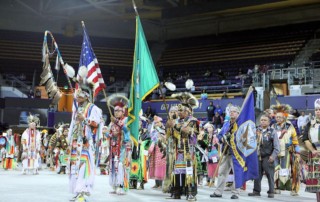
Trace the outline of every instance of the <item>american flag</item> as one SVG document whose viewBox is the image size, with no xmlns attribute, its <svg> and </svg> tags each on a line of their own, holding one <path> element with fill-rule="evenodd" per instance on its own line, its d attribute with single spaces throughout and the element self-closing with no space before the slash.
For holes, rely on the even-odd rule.
<svg viewBox="0 0 320 202">
<path fill-rule="evenodd" d="M 96 97 L 101 90 L 106 88 L 97 59 L 92 48 L 90 40 L 85 27 L 83 27 L 83 40 L 82 47 L 79 64 L 79 67 L 83 66 L 87 67 L 88 70 L 87 81 L 93 84 L 93 98 Z"/>
</svg>

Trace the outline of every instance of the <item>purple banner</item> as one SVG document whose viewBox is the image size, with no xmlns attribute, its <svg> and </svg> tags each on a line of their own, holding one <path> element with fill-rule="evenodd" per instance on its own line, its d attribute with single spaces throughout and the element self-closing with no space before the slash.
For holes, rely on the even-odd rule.
<svg viewBox="0 0 320 202">
<path fill-rule="evenodd" d="M 292 108 L 293 109 L 303 110 L 314 109 L 314 101 L 319 98 L 320 98 L 320 95 L 305 95 L 303 96 L 292 96 L 282 97 L 278 97 L 279 102 L 285 104 L 289 104 Z M 275 98 L 272 98 L 271 101 L 271 105 L 277 104 L 276 103 Z"/>
<path fill-rule="evenodd" d="M 241 107 L 244 99 L 242 98 L 233 98 L 231 99 L 223 99 L 209 100 L 211 99 L 203 100 L 199 100 L 199 107 L 193 111 L 196 112 L 206 112 L 207 107 L 209 104 L 211 100 L 215 106 L 219 105 L 224 111 L 226 107 L 229 103 L 236 105 L 237 105 Z M 149 105 L 153 111 L 157 114 L 162 113 L 166 113 L 166 110 L 165 105 L 163 101 L 152 101 L 148 102 L 144 102 L 142 106 L 144 113 Z M 169 110 L 171 106 L 174 106 L 179 104 L 180 102 L 177 100 L 168 100 L 166 102 Z"/>
</svg>

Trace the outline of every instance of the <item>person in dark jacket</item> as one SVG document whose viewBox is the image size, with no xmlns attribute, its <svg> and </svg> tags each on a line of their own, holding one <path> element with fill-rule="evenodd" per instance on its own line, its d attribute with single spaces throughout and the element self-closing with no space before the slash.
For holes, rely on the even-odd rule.
<svg viewBox="0 0 320 202">
<path fill-rule="evenodd" d="M 259 169 L 260 177 L 254 180 L 254 185 L 253 192 L 248 194 L 250 196 L 260 196 L 261 188 L 261 181 L 264 173 L 266 174 L 268 181 L 269 189 L 268 194 L 268 198 L 274 198 L 274 180 L 275 166 L 274 161 L 280 151 L 280 146 L 278 137 L 275 130 L 270 127 L 270 119 L 268 115 L 262 115 L 260 119 L 260 125 L 257 129 L 258 154 L 259 160 Z"/>
</svg>

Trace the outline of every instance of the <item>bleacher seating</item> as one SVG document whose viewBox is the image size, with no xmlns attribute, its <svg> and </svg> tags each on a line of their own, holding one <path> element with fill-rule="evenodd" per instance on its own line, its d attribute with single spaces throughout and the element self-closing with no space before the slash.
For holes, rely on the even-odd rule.
<svg viewBox="0 0 320 202">
<path fill-rule="evenodd" d="M 42 65 L 41 59 L 42 55 L 41 54 L 43 38 L 43 33 L 8 31 L 0 30 L 0 46 L 2 47 L 0 51 L 0 72 L 18 75 L 22 73 L 25 74 L 27 80 L 33 81 L 32 80 L 35 70 L 36 72 L 36 84 L 39 82 Z M 111 75 L 119 79 L 128 80 L 131 75 L 127 73 L 132 71 L 133 52 L 134 46 L 134 40 L 96 37 L 91 37 L 91 42 L 94 50 L 99 62 L 106 83 Z M 58 34 L 53 33 L 58 45 L 64 61 L 71 65 L 76 69 L 78 68 L 79 59 L 81 50 L 82 36 L 76 36 L 71 38 Z M 67 83 L 62 70 L 60 72 L 58 85 L 62 86 Z M 55 58 L 53 58 L 51 65 L 53 70 Z M 50 38 L 47 42 L 51 42 Z"/>
<path fill-rule="evenodd" d="M 187 71 L 194 81 L 196 88 L 205 89 L 214 86 L 220 86 L 223 92 L 227 84 L 229 90 L 241 90 L 243 82 L 239 77 L 239 69 L 242 69 L 242 74 L 246 74 L 248 69 L 253 69 L 255 64 L 272 66 L 275 64 L 281 64 L 286 65 L 291 62 L 312 36 L 317 28 L 316 24 L 309 23 L 309 24 L 287 26 L 237 32 L 211 36 L 197 37 L 169 41 L 167 47 L 157 65 L 163 69 L 164 80 L 169 73 L 173 74 L 182 75 Z M 216 73 L 220 68 L 226 75 L 226 81 L 225 85 L 221 85 L 221 80 Z M 183 88 L 185 79 L 174 81 L 178 88 Z M 206 70 L 212 71 L 212 77 L 205 79 L 203 76 Z"/>
</svg>

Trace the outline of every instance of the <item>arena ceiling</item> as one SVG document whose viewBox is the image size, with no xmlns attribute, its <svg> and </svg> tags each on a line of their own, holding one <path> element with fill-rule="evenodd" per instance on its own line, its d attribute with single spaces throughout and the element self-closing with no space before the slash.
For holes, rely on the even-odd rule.
<svg viewBox="0 0 320 202">
<path fill-rule="evenodd" d="M 140 0 L 135 0 L 148 39 L 164 41 L 163 40 L 193 36 L 233 31 L 300 22 L 308 21 L 312 21 L 320 19 L 320 0 L 240 0 Z M 90 35 L 107 37 L 128 38 L 134 38 L 135 27 L 134 18 L 135 14 L 132 4 L 132 0 L 8 0 L 0 2 L 0 30 L 10 30 L 40 32 L 47 30 L 57 33 L 62 33 L 68 36 L 72 36 L 81 34 L 81 25 L 80 21 L 84 20 Z"/>
</svg>

